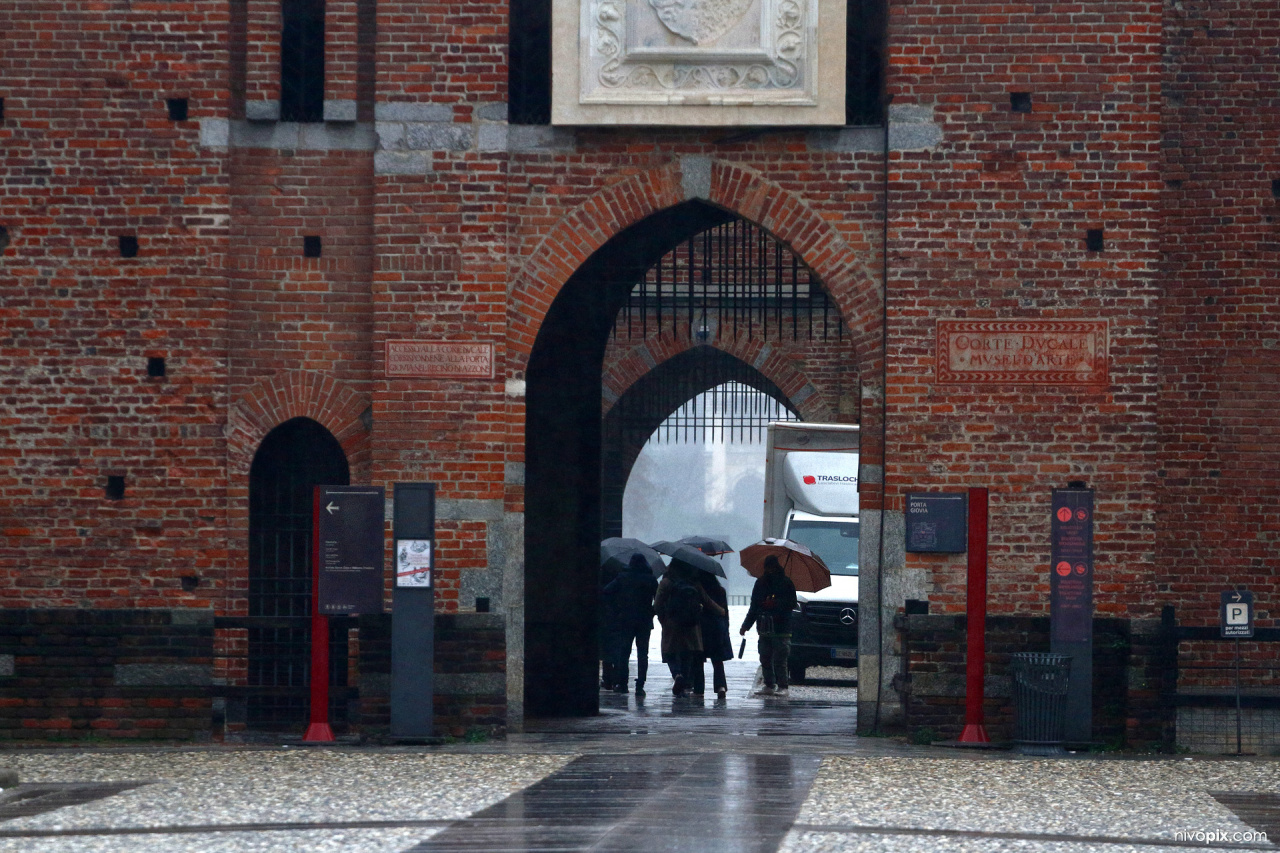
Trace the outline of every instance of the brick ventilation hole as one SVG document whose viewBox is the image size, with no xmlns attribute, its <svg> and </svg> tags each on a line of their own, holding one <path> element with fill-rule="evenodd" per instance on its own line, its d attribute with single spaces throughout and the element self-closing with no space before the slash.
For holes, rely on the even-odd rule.
<svg viewBox="0 0 1280 853">
<path fill-rule="evenodd" d="M 171 98 L 166 101 L 169 119 L 175 121 L 186 121 L 188 118 L 188 98 Z"/>
<path fill-rule="evenodd" d="M 1271 184 L 1271 190 L 1273 197 L 1280 198 L 1280 179 L 1272 179 Z"/>
<path fill-rule="evenodd" d="M 1010 94 L 1010 107 L 1013 112 L 1022 113 L 1030 113 L 1032 110 L 1031 93 L 1027 92 L 1014 92 Z"/>
<path fill-rule="evenodd" d="M 304 236 L 303 241 L 304 241 L 303 250 L 304 257 L 311 258 L 317 258 L 321 256 L 321 249 L 322 245 L 320 236 L 313 236 Z"/>
<path fill-rule="evenodd" d="M 475 611 L 481 613 L 490 612 L 490 599 L 487 597 L 477 597 L 475 601 Z"/>
<path fill-rule="evenodd" d="M 182 576 L 180 579 L 182 589 L 186 592 L 194 592 L 197 588 L 200 582 L 200 578 L 197 576 Z"/>
<path fill-rule="evenodd" d="M 132 258 L 138 255 L 139 246 L 137 237 L 130 235 L 121 235 L 118 239 L 120 256 L 126 258 Z"/>
<path fill-rule="evenodd" d="M 108 475 L 105 490 L 105 497 L 111 500 L 119 500 L 123 499 L 125 492 L 125 477 L 122 475 Z"/>
<path fill-rule="evenodd" d="M 147 375 L 150 377 L 164 377 L 166 374 L 166 361 L 164 357 L 148 357 L 147 362 Z"/>
<path fill-rule="evenodd" d="M 1103 229 L 1088 229 L 1086 232 L 1086 250 L 1093 252 L 1099 252 L 1104 250 Z"/>
<path fill-rule="evenodd" d="M 4 98 L 0 98 L 0 122 L 4 121 Z"/>
<path fill-rule="evenodd" d="M 7 227 L 0 225 L 0 254 L 6 249 L 10 242 L 10 236 Z"/>
</svg>

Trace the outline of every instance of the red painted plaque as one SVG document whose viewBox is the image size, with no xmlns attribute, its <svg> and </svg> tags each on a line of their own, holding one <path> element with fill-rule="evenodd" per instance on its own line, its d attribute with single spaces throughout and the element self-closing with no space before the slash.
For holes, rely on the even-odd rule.
<svg viewBox="0 0 1280 853">
<path fill-rule="evenodd" d="M 386 345 L 386 376 L 409 378 L 468 378 L 491 379 L 494 375 L 494 348 L 492 343 L 450 342 L 432 342 L 409 340 L 387 340 Z"/>
<path fill-rule="evenodd" d="M 937 325 L 937 350 L 936 375 L 938 383 L 965 384 L 1106 385 L 1108 380 L 1108 326 L 1106 321 L 1074 321 L 938 320 Z"/>
</svg>

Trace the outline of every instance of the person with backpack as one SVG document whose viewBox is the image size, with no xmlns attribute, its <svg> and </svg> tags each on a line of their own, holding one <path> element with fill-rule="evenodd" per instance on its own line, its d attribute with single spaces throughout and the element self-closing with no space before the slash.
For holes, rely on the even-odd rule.
<svg viewBox="0 0 1280 853">
<path fill-rule="evenodd" d="M 654 613 L 653 603 L 658 584 L 645 557 L 636 553 L 631 558 L 626 568 L 612 581 L 604 587 L 602 595 L 605 603 L 607 641 L 606 648 L 614 677 L 613 688 L 615 692 L 626 693 L 629 674 L 629 658 L 633 642 L 637 652 L 637 671 L 635 690 L 637 697 L 643 697 L 648 665 L 648 651 Z"/>
<path fill-rule="evenodd" d="M 696 683 L 697 673 L 701 668 L 703 644 L 700 624 L 703 608 L 718 609 L 717 605 L 710 599 L 697 581 L 697 569 L 677 560 L 672 562 L 658 587 L 654 605 L 662 628 L 662 654 L 673 675 L 673 695 L 685 696 Z"/>
<path fill-rule="evenodd" d="M 796 590 L 776 556 L 771 555 L 765 558 L 763 575 L 756 580 L 752 590 L 750 607 L 739 633 L 744 636 L 754 623 L 757 627 L 759 652 L 764 684 L 761 692 L 765 694 L 788 694 L 788 662 L 791 635 L 790 617 L 797 604 Z"/>
</svg>

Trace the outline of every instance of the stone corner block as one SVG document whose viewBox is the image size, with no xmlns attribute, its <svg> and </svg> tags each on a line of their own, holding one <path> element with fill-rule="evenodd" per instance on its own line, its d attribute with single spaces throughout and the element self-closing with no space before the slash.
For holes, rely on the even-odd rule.
<svg viewBox="0 0 1280 853">
<path fill-rule="evenodd" d="M 342 100 L 324 100 L 323 105 L 323 119 L 327 122 L 355 122 L 357 118 L 357 107 L 356 100 L 344 99 Z"/>
<path fill-rule="evenodd" d="M 280 104 L 278 100 L 250 100 L 245 103 L 245 118 L 250 121 L 279 121 L 281 114 Z"/>
</svg>

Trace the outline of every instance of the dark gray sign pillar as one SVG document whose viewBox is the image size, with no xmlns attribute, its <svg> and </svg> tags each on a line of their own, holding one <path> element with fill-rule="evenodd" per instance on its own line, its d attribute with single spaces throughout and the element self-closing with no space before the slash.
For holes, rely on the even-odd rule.
<svg viewBox="0 0 1280 853">
<path fill-rule="evenodd" d="M 393 537 L 395 541 L 392 626 L 391 736 L 397 738 L 415 739 L 431 737 L 433 732 L 434 534 L 435 483 L 395 483 Z"/>
<path fill-rule="evenodd" d="M 1094 490 L 1081 487 L 1052 490 L 1050 587 L 1051 652 L 1071 656 L 1071 666 L 1066 707 L 1065 741 L 1069 744 L 1089 744 L 1092 740 L 1092 717 L 1093 520 Z"/>
</svg>

